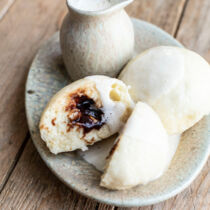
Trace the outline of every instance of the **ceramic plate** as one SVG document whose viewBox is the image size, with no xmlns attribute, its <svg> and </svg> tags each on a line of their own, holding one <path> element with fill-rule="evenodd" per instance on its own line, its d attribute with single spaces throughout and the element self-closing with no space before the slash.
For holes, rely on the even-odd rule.
<svg viewBox="0 0 210 210">
<path fill-rule="evenodd" d="M 40 137 L 38 126 L 41 114 L 45 106 L 52 96 L 54 94 L 63 87 L 70 83 L 69 79 L 62 61 L 61 52 L 59 44 L 59 35 L 57 32 L 40 50 L 34 60 L 30 69 L 26 86 L 26 108 L 28 123 L 33 141 L 42 158 L 47 165 L 58 178 L 68 186 L 80 193 L 95 200 L 109 204 L 120 206 L 141 206 L 153 204 L 169 198 L 175 195 L 188 186 L 196 177 L 204 165 L 208 157 L 210 145 L 209 133 L 210 121 L 210 117 L 204 118 L 192 128 L 183 134 L 180 144 L 170 167 L 164 175 L 159 179 L 145 186 L 141 185 L 132 189 L 123 191 L 110 191 L 103 188 L 99 187 L 101 172 L 97 171 L 94 167 L 86 162 L 75 153 L 67 153 L 56 155 L 51 154 Z M 155 26 L 139 20 L 133 19 L 135 31 L 135 53 L 139 53 L 149 48 L 160 45 L 172 45 L 182 47 L 180 43 L 163 31 Z"/>
</svg>

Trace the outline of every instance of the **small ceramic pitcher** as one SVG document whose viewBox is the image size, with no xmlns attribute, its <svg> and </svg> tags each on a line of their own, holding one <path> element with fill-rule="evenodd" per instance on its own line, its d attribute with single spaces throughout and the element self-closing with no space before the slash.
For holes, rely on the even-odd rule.
<svg viewBox="0 0 210 210">
<path fill-rule="evenodd" d="M 113 77 L 117 76 L 122 68 L 129 60 L 132 56 L 134 45 L 134 34 L 132 22 L 123 8 L 134 0 L 67 0 L 67 5 L 69 9 L 69 14 L 65 17 L 60 34 L 60 41 L 64 62 L 71 78 L 75 80 L 82 78 L 89 75 L 105 75 Z"/>
</svg>

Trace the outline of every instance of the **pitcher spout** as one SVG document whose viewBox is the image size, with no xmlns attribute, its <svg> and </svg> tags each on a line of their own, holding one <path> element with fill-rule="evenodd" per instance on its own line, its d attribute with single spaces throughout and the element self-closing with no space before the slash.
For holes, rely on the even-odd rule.
<svg viewBox="0 0 210 210">
<path fill-rule="evenodd" d="M 84 15 L 91 16 L 95 16 L 107 14 L 116 11 L 114 10 L 122 9 L 134 1 L 132 0 L 67 0 L 67 5 L 69 9 L 79 14 Z"/>
</svg>

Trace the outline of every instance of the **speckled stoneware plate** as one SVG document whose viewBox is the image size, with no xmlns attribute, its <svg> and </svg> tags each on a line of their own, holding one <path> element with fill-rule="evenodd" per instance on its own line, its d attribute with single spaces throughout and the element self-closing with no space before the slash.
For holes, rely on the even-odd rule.
<svg viewBox="0 0 210 210">
<path fill-rule="evenodd" d="M 210 149 L 210 128 L 210 117 L 206 117 L 189 130 L 183 134 L 180 144 L 170 167 L 164 175 L 159 179 L 145 186 L 140 186 L 124 191 L 110 191 L 103 188 L 99 187 L 101 172 L 97 171 L 94 167 L 86 162 L 74 153 L 75 152 L 56 155 L 51 154 L 40 137 L 38 126 L 41 114 L 45 106 L 52 96 L 54 94 L 63 87 L 71 82 L 66 72 L 62 60 L 61 52 L 59 44 L 59 35 L 57 32 L 39 51 L 30 69 L 26 86 L 26 108 L 28 123 L 33 141 L 42 158 L 47 165 L 58 178 L 67 185 L 78 192 L 86 196 L 108 204 L 120 206 L 141 206 L 153 204 L 167 199 L 177 194 L 189 185 L 195 178 L 201 170 L 205 163 L 208 157 Z M 159 45 L 173 45 L 183 47 L 169 35 L 160 29 L 148 23 L 134 19 L 133 20 L 136 41 L 135 46 L 135 53 L 139 53 L 146 49 Z"/>
</svg>

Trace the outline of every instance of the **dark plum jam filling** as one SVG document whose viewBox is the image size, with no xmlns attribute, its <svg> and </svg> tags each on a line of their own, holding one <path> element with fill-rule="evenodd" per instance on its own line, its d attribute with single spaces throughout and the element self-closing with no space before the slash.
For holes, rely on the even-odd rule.
<svg viewBox="0 0 210 210">
<path fill-rule="evenodd" d="M 95 129 L 99 130 L 105 123 L 104 113 L 101 108 L 98 108 L 94 100 L 85 95 L 76 95 L 76 94 L 70 98 L 75 102 L 66 109 L 69 111 L 76 110 L 77 113 L 74 118 L 69 119 L 69 127 L 74 127 L 72 126 L 76 125 L 83 128 L 84 134 L 88 133 L 89 132 L 94 129 Z"/>
</svg>

